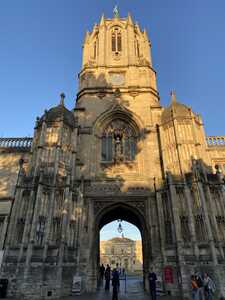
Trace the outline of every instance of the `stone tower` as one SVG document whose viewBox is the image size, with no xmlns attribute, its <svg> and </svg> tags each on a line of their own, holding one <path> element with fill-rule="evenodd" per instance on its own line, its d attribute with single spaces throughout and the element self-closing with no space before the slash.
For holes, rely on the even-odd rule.
<svg viewBox="0 0 225 300">
<path fill-rule="evenodd" d="M 87 32 L 84 40 L 82 69 L 79 75 L 79 87 L 75 107 L 71 112 L 65 106 L 63 93 L 59 105 L 48 110 L 36 122 L 33 139 L 22 138 L 18 139 L 8 138 L 0 140 L 0 230 L 1 234 L 0 245 L 4 252 L 0 276 L 9 279 L 9 295 L 15 296 L 19 299 L 48 299 L 71 295 L 73 276 L 78 276 L 81 280 L 81 291 L 95 291 L 97 287 L 99 256 L 99 232 L 103 226 L 114 220 L 123 219 L 137 226 L 142 236 L 144 288 L 148 289 L 147 276 L 150 266 L 156 270 L 162 289 L 185 299 L 190 299 L 190 275 L 198 271 L 208 271 L 217 283 L 217 293 L 224 296 L 225 238 L 225 205 L 224 176 L 221 170 L 225 162 L 225 137 L 206 137 L 201 117 L 185 105 L 177 101 L 173 92 L 170 106 L 164 108 L 160 104 L 156 81 L 156 74 L 153 68 L 151 54 L 151 46 L 147 35 L 131 17 L 121 18 L 115 9 L 114 18 L 108 19 L 102 16 L 99 24 L 94 26 L 92 32 Z"/>
</svg>

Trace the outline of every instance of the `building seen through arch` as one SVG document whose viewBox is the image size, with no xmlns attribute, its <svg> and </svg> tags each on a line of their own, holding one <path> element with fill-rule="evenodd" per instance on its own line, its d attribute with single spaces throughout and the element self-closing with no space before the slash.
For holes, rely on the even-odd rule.
<svg viewBox="0 0 225 300">
<path fill-rule="evenodd" d="M 100 265 L 104 265 L 106 268 L 107 264 L 113 269 L 116 267 L 121 275 L 130 275 L 134 274 L 142 276 L 143 268 L 143 262 L 142 243 L 141 236 L 136 227 L 129 223 L 118 220 L 119 224 L 117 229 L 119 233 L 119 235 L 112 232 L 112 228 L 118 224 L 116 222 L 112 222 L 103 227 L 100 233 Z M 124 226 L 129 228 L 130 231 L 124 230 Z M 132 237 L 133 238 L 127 237 L 127 234 Z M 121 227 L 121 222 L 123 225 Z"/>
<path fill-rule="evenodd" d="M 167 108 L 161 105 L 154 67 L 152 63 L 151 48 L 147 33 L 130 16 L 121 18 L 117 11 L 112 19 L 103 17 L 91 32 L 87 32 L 84 39 L 82 68 L 79 74 L 79 88 L 74 109 L 68 110 L 64 103 L 65 94 L 61 95 L 60 103 L 46 111 L 36 120 L 33 138 L 0 138 L 0 247 L 4 252 L 1 264 L 0 277 L 9 279 L 8 294 L 19 299 L 47 299 L 70 295 L 74 275 L 80 277 L 82 292 L 96 292 L 99 261 L 99 232 L 105 225 L 114 220 L 121 219 L 134 224 L 141 232 L 143 248 L 143 267 L 144 287 L 148 290 L 147 275 L 151 266 L 155 271 L 164 289 L 183 299 L 190 299 L 190 275 L 198 271 L 208 271 L 217 284 L 217 293 L 224 296 L 225 276 L 225 193 L 224 185 L 225 136 L 206 137 L 202 118 L 189 107 L 177 100 L 173 91 L 170 104 Z"/>
</svg>

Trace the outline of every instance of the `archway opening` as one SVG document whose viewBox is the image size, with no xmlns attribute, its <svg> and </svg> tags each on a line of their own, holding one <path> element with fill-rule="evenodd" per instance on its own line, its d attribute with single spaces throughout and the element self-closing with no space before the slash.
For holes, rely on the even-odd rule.
<svg viewBox="0 0 225 300">
<path fill-rule="evenodd" d="M 95 220 L 96 224 L 95 231 L 96 236 L 95 241 L 95 246 L 96 252 L 94 256 L 95 260 L 94 264 L 96 267 L 98 277 L 101 263 L 105 265 L 109 264 L 112 269 L 117 267 L 123 276 L 126 271 L 127 280 L 133 276 L 138 280 L 143 281 L 143 288 L 145 289 L 148 271 L 151 258 L 151 245 L 149 237 L 149 230 L 147 226 L 145 217 L 141 211 L 133 204 L 129 205 L 116 202 L 118 203 L 109 205 L 101 210 Z M 107 240 L 112 240 L 108 242 L 112 246 L 107 246 Z M 120 225 L 122 228 L 122 232 L 120 227 Z M 126 229 L 127 231 L 127 237 L 126 234 Z"/>
<path fill-rule="evenodd" d="M 127 276 L 142 277 L 143 273 L 143 262 L 142 243 L 142 239 L 141 234 L 138 228 L 134 225 L 124 220 L 119 219 L 109 223 L 103 227 L 100 232 L 100 264 L 105 266 L 109 265 L 112 269 L 117 268 L 121 276 L 122 277 Z"/>
</svg>

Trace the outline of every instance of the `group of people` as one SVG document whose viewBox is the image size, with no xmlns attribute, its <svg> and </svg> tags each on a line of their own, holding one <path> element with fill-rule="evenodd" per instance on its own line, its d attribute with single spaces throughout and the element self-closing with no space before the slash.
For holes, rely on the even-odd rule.
<svg viewBox="0 0 225 300">
<path fill-rule="evenodd" d="M 100 279 L 103 284 L 103 280 L 105 279 L 105 291 L 109 291 L 110 289 L 110 280 L 112 280 L 112 285 L 113 289 L 112 294 L 112 300 L 118 300 L 118 295 L 120 284 L 120 272 L 118 266 L 111 271 L 111 269 L 109 265 L 107 263 L 106 269 L 103 264 L 102 264 L 100 268 Z"/>
<path fill-rule="evenodd" d="M 208 273 L 205 272 L 203 275 L 200 273 L 196 273 L 196 274 L 191 276 L 192 297 L 193 300 L 212 300 L 213 298 L 213 294 L 215 293 L 216 287 L 216 286 L 213 280 L 209 277 Z"/>
</svg>

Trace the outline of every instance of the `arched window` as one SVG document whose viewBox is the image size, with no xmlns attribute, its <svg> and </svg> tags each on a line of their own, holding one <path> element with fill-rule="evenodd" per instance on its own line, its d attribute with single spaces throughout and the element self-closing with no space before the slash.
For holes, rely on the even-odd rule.
<svg viewBox="0 0 225 300">
<path fill-rule="evenodd" d="M 102 134 L 102 161 L 114 162 L 131 161 L 135 160 L 136 151 L 137 137 L 133 128 L 128 124 L 122 120 L 117 119 L 111 122 L 104 130 Z"/>
<path fill-rule="evenodd" d="M 119 28 L 115 28 L 112 33 L 112 52 L 118 53 L 122 51 L 122 39 L 121 30 L 120 32 Z"/>
</svg>

